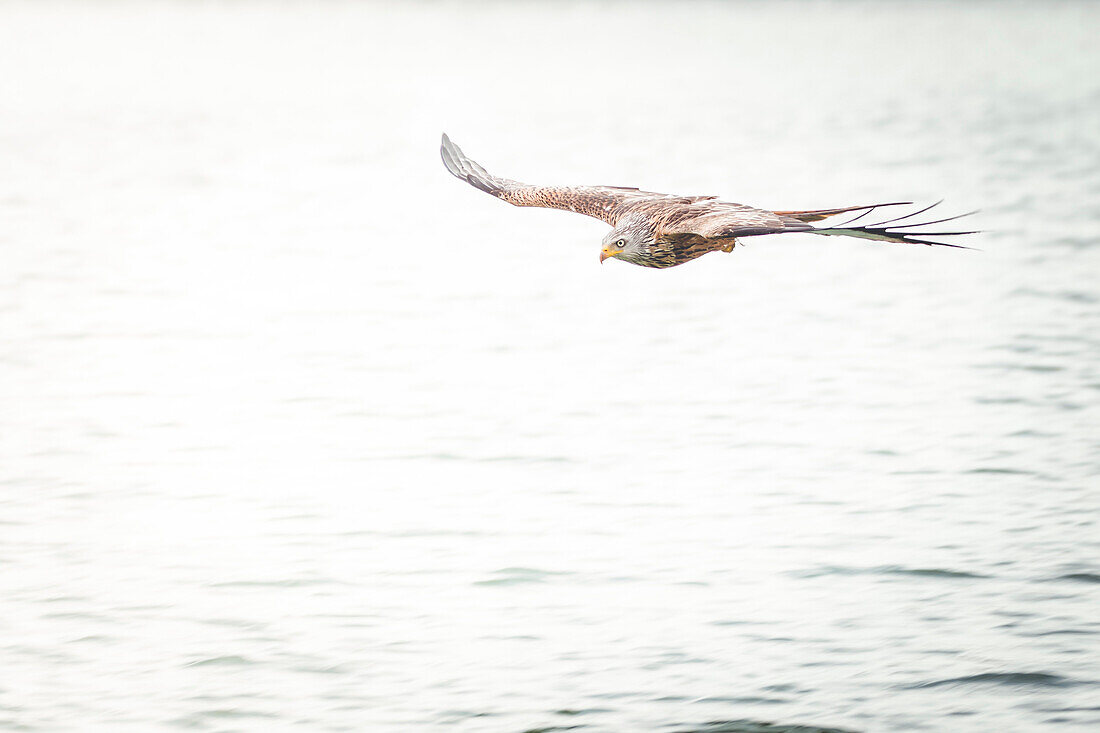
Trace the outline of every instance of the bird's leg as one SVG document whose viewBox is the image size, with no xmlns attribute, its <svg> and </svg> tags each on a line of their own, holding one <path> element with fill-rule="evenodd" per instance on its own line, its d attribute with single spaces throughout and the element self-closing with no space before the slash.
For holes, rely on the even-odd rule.
<svg viewBox="0 0 1100 733">
<path fill-rule="evenodd" d="M 734 238 L 730 243 L 726 244 L 721 247 L 721 251 L 727 253 L 732 252 L 739 242 Z"/>
</svg>

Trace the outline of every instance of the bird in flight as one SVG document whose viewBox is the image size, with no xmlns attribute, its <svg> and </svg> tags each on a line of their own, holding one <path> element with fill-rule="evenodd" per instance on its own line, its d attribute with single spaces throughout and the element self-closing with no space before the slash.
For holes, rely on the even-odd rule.
<svg viewBox="0 0 1100 733">
<path fill-rule="evenodd" d="M 876 223 L 851 226 L 881 207 L 908 205 L 911 201 L 808 211 L 773 211 L 720 200 L 714 196 L 679 196 L 611 186 L 547 186 L 531 185 L 490 174 L 468 156 L 443 133 L 440 153 L 448 171 L 476 188 L 514 205 L 566 210 L 600 219 L 613 226 L 603 240 L 600 261 L 613 258 L 641 266 L 660 268 L 674 267 L 713 251 L 732 252 L 741 237 L 796 233 L 852 237 L 895 243 L 909 243 L 969 249 L 960 245 L 918 238 L 956 236 L 978 232 L 925 232 L 908 230 L 951 221 L 970 214 L 919 223 L 898 224 L 930 210 L 935 204 L 905 215 Z M 849 212 L 862 212 L 853 218 L 834 226 L 815 226 L 811 223 Z"/>
</svg>

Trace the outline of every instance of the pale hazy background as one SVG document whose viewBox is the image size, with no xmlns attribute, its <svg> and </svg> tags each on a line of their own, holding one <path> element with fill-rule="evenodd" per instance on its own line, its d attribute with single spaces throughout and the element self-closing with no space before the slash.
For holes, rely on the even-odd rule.
<svg viewBox="0 0 1100 733">
<path fill-rule="evenodd" d="M 675 3 L 7 2 L 0 5 L 0 730 L 267 731 L 750 731 L 754 722 L 867 731 L 1095 730 L 1100 723 L 1100 232 L 1100 6 L 1088 3 Z M 945 213 L 981 208 L 974 252 L 795 236 L 749 240 L 748 247 L 662 272 L 597 260 L 603 223 L 559 212 L 513 209 L 447 176 L 436 153 L 443 130 L 493 172 L 535 182 L 633 185 L 785 209 L 946 197 Z"/>
</svg>

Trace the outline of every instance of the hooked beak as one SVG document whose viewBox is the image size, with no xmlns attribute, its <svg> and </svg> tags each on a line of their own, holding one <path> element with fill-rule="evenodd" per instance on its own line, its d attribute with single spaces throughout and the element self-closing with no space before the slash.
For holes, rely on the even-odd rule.
<svg viewBox="0 0 1100 733">
<path fill-rule="evenodd" d="M 599 259 L 601 264 L 607 259 L 613 257 L 614 255 L 606 250 L 602 250 Z"/>
</svg>

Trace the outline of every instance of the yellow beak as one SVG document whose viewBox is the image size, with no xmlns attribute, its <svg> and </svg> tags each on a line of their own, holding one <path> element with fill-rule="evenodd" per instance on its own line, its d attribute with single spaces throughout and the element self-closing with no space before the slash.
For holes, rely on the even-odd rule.
<svg viewBox="0 0 1100 733">
<path fill-rule="evenodd" d="M 600 254 L 600 263 L 602 264 L 605 260 L 614 256 L 612 253 L 607 250 L 602 250 Z"/>
</svg>

